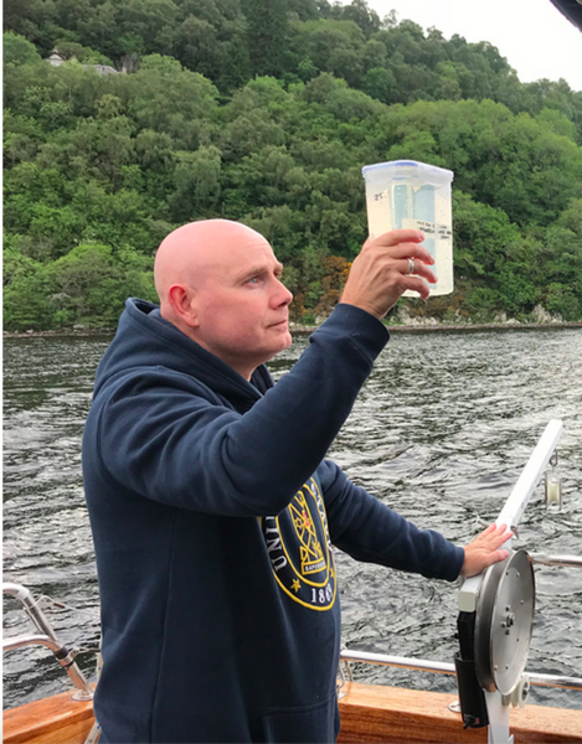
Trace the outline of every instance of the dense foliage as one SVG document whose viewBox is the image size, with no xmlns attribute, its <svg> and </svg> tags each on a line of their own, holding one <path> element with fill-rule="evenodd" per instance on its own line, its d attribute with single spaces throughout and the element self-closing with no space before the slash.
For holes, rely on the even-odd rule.
<svg viewBox="0 0 582 744">
<path fill-rule="evenodd" d="M 155 248 L 171 229 L 190 220 L 219 216 L 243 221 L 265 234 L 286 266 L 285 281 L 295 294 L 294 317 L 306 320 L 329 311 L 338 297 L 350 263 L 367 235 L 362 165 L 407 157 L 449 168 L 455 172 L 453 206 L 456 291 L 449 297 L 407 302 L 411 312 L 484 321 L 501 313 L 526 318 L 537 306 L 571 321 L 582 317 L 582 93 L 572 91 L 565 81 L 521 84 L 506 60 L 490 44 L 469 44 L 458 36 L 446 41 L 435 28 L 425 32 L 413 22 L 379 18 L 360 0 L 346 6 L 313 0 L 5 0 L 4 69 L 4 323 L 6 329 L 113 326 L 127 295 L 156 299 L 151 270 Z M 45 60 L 55 45 L 68 62 L 55 68 Z M 99 75 L 97 64 L 115 65 L 121 74 Z"/>
</svg>

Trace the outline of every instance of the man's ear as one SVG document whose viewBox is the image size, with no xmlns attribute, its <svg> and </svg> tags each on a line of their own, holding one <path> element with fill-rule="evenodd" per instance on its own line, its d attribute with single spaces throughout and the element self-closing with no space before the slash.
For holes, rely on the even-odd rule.
<svg viewBox="0 0 582 744">
<path fill-rule="evenodd" d="M 169 289 L 168 296 L 168 300 L 174 312 L 184 323 L 190 327 L 195 328 L 199 326 L 198 316 L 196 310 L 196 293 L 194 289 L 188 285 L 176 284 Z"/>
</svg>

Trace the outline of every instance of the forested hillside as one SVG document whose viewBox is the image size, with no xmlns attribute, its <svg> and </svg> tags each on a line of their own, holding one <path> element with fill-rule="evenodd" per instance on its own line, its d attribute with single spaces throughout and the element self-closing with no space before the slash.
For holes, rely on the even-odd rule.
<svg viewBox="0 0 582 744">
<path fill-rule="evenodd" d="M 10 330 L 114 326 L 127 295 L 156 299 L 151 270 L 155 250 L 168 231 L 190 220 L 219 216 L 243 221 L 265 234 L 286 266 L 284 280 L 294 293 L 294 319 L 308 322 L 329 312 L 339 295 L 349 265 L 367 235 L 362 165 L 401 158 L 420 160 L 453 170 L 455 294 L 427 301 L 401 300 L 414 313 L 425 313 L 447 320 L 489 321 L 501 313 L 527 320 L 537 306 L 568 321 L 582 319 L 582 92 L 572 91 L 565 81 L 521 84 L 508 62 L 489 43 L 471 44 L 456 35 L 451 39 L 390 15 L 382 20 L 360 0 L 346 6 L 313 0 L 4 0 L 4 326 Z M 54 67 L 46 60 L 56 47 L 65 63 Z M 96 65 L 109 65 L 120 72 L 104 75 Z"/>
</svg>

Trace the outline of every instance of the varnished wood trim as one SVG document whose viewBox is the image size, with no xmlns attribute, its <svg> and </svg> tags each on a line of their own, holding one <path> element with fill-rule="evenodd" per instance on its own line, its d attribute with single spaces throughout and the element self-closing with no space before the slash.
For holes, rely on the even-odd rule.
<svg viewBox="0 0 582 744">
<path fill-rule="evenodd" d="M 487 740 L 487 729 L 463 729 L 460 714 L 449 711 L 448 704 L 456 699 L 456 695 L 350 682 L 345 687 L 347 693 L 339 702 L 342 726 L 338 742 L 344 744 L 365 742 L 383 744 L 485 744 Z M 77 702 L 72 700 L 73 690 L 3 712 L 4 744 L 83 744 L 94 722 L 92 702 Z M 511 730 L 517 744 L 582 744 L 582 711 L 540 706 L 527 705 L 524 709 L 511 709 Z"/>
<path fill-rule="evenodd" d="M 71 699 L 76 690 L 72 690 L 4 711 L 3 716 L 3 744 L 83 744 L 94 722 L 92 701 L 80 702 Z"/>
<path fill-rule="evenodd" d="M 416 743 L 470 744 L 487 741 L 487 729 L 463 729 L 460 714 L 451 712 L 448 708 L 449 703 L 457 699 L 456 695 L 350 682 L 343 688 L 349 690 L 339 703 L 342 726 L 338 742 L 345 744 L 352 742 L 363 742 L 391 744 Z M 527 705 L 524 709 L 511 709 L 510 718 L 511 732 L 514 736 L 516 744 L 567 744 L 582 744 L 582 711 L 542 706 Z"/>
</svg>

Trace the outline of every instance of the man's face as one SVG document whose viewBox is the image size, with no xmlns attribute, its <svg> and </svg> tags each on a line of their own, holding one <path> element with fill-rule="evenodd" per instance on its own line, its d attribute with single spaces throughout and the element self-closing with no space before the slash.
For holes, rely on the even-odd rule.
<svg viewBox="0 0 582 744">
<path fill-rule="evenodd" d="M 267 361 L 280 351 L 289 347 L 292 341 L 288 325 L 288 308 L 293 296 L 280 281 L 282 266 L 276 259 L 268 242 L 258 234 L 251 234 L 243 240 L 237 240 L 236 246 L 217 246 L 212 255 L 197 278 L 193 302 L 198 322 L 194 339 L 248 379 L 258 365 Z"/>
</svg>

